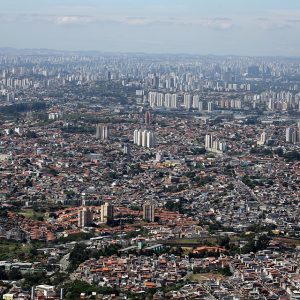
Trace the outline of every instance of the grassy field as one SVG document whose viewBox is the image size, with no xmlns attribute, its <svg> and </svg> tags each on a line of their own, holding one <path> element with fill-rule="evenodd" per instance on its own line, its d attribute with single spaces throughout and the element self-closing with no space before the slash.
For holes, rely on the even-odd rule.
<svg viewBox="0 0 300 300">
<path fill-rule="evenodd" d="M 19 214 L 25 216 L 26 218 L 30 218 L 36 220 L 40 220 L 38 219 L 44 218 L 44 216 L 45 214 L 40 212 L 36 212 L 32 209 L 26 209 L 22 210 Z"/>
<path fill-rule="evenodd" d="M 29 253 L 31 247 L 27 244 L 23 244 L 18 242 L 2 241 L 0 241 L 0 260 L 5 260 L 9 259 L 25 254 L 25 255 Z"/>
<path fill-rule="evenodd" d="M 192 274 L 189 278 L 189 280 L 193 281 L 197 281 L 199 282 L 208 280 L 213 278 L 214 279 L 223 279 L 224 277 L 224 276 L 220 274 L 208 273 L 204 273 L 202 274 Z"/>
</svg>

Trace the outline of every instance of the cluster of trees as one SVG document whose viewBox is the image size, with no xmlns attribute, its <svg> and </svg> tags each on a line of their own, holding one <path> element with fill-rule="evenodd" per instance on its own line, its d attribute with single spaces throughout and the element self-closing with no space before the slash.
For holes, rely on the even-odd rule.
<svg viewBox="0 0 300 300">
<path fill-rule="evenodd" d="M 86 245 L 82 243 L 77 243 L 73 249 L 70 253 L 69 261 L 70 263 L 69 267 L 69 271 L 72 271 L 76 269 L 80 264 L 89 259 L 92 258 L 98 259 L 101 256 L 110 256 L 118 253 L 118 251 L 121 247 L 120 245 L 114 244 L 109 245 L 104 248 L 99 250 L 97 249 L 88 249 Z"/>
<path fill-rule="evenodd" d="M 0 281 L 5 280 L 18 280 L 22 279 L 22 275 L 20 271 L 18 269 L 12 270 L 7 271 L 1 268 L 0 269 Z"/>
<path fill-rule="evenodd" d="M 295 150 L 295 151 L 286 152 L 283 156 L 287 161 L 300 161 L 300 152 Z"/>
<path fill-rule="evenodd" d="M 251 176 L 246 175 L 244 177 L 243 175 L 242 182 L 245 184 L 250 188 L 252 189 L 259 185 L 259 186 L 263 186 L 264 185 L 263 182 L 257 180 L 250 177 Z"/>
<path fill-rule="evenodd" d="M 250 231 L 255 233 L 268 232 L 269 232 L 276 229 L 277 226 L 274 224 L 263 225 L 259 224 L 254 224 L 250 226 L 247 229 L 247 231 Z"/>
<path fill-rule="evenodd" d="M 112 294 L 119 295 L 119 290 L 115 288 L 105 287 L 101 287 L 94 285 L 92 285 L 86 282 L 78 280 L 75 280 L 64 285 L 65 297 L 66 300 L 78 300 L 80 299 L 80 295 L 81 293 L 85 293 L 89 298 L 90 299 L 96 299 L 95 296 L 92 296 L 93 291 L 94 292 L 98 294 L 108 295 Z"/>
<path fill-rule="evenodd" d="M 265 156 L 271 156 L 272 158 L 273 154 L 274 154 L 284 158 L 288 161 L 290 162 L 293 161 L 299 161 L 300 159 L 300 152 L 296 150 L 290 151 L 284 153 L 283 149 L 280 147 L 273 151 L 269 149 L 261 148 L 252 148 L 250 151 L 250 153 L 257 154 Z"/>
<path fill-rule="evenodd" d="M 198 185 L 203 186 L 214 181 L 215 181 L 215 177 L 211 176 L 199 177 L 201 176 L 196 176 L 196 173 L 193 171 L 189 171 L 184 174 L 184 176 L 188 177 L 193 183 L 197 183 Z"/>
<path fill-rule="evenodd" d="M 194 183 L 195 182 L 200 186 L 204 186 L 209 183 L 211 183 L 215 181 L 215 177 L 211 176 L 208 176 L 201 178 L 198 176 L 197 175 L 194 179 Z"/>
<path fill-rule="evenodd" d="M 30 129 L 25 135 L 26 137 L 30 139 L 34 139 L 38 137 L 38 136 L 34 131 L 30 131 Z"/>
<path fill-rule="evenodd" d="M 251 148 L 250 153 L 252 154 L 256 154 L 264 156 L 272 156 L 273 154 L 272 150 L 264 148 Z"/>
<path fill-rule="evenodd" d="M 191 148 L 191 151 L 193 155 L 201 155 L 206 153 L 206 149 L 201 147 L 196 147 L 198 148 Z"/>
<path fill-rule="evenodd" d="M 186 183 L 182 183 L 180 184 L 168 186 L 164 186 L 164 191 L 167 192 L 172 193 L 176 193 L 184 190 L 188 188 L 188 185 Z"/>
<path fill-rule="evenodd" d="M 165 208 L 170 211 L 182 213 L 182 214 L 185 213 L 184 205 L 185 201 L 184 199 L 180 199 L 177 201 L 168 200 L 165 205 Z"/>
<path fill-rule="evenodd" d="M 137 237 L 139 235 L 146 235 L 148 234 L 148 230 L 147 229 L 143 227 L 143 228 L 140 229 L 140 230 L 128 232 L 125 236 L 124 238 L 127 239 L 131 239 Z"/>
<path fill-rule="evenodd" d="M 19 103 L 6 106 L 2 107 L 1 109 L 1 113 L 5 115 L 12 115 L 29 111 L 37 111 L 44 110 L 46 109 L 46 105 L 45 102 L 37 102 L 27 103 L 23 102 L 25 103 Z"/>
<path fill-rule="evenodd" d="M 270 179 L 262 179 L 256 178 L 252 176 L 245 175 L 242 179 L 242 182 L 248 186 L 248 187 L 252 189 L 256 187 L 257 186 L 269 186 L 274 184 L 274 181 Z"/>
<path fill-rule="evenodd" d="M 250 238 L 246 245 L 241 249 L 241 252 L 245 254 L 252 252 L 255 252 L 266 249 L 269 245 L 270 241 L 270 238 L 269 237 L 265 235 L 262 235 L 257 238 L 257 239 L 252 236 Z"/>
<path fill-rule="evenodd" d="M 47 276 L 45 271 L 37 272 L 22 274 L 19 269 L 14 269 L 7 271 L 6 271 L 1 268 L 0 271 L 0 280 L 13 280 L 17 281 L 22 279 L 22 288 L 28 291 L 30 290 L 32 286 L 35 286 L 41 284 L 51 284 L 51 282 L 50 277 Z"/>
<path fill-rule="evenodd" d="M 73 234 L 66 236 L 68 237 L 62 237 L 59 239 L 58 240 L 59 243 L 66 243 L 70 242 L 77 241 L 87 240 L 93 237 L 94 237 L 94 235 L 90 233 L 86 233 L 82 232 L 80 233 Z"/>
<path fill-rule="evenodd" d="M 127 175 L 131 175 L 133 176 L 144 172 L 144 169 L 142 169 L 140 163 L 135 163 L 137 164 L 131 164 L 130 167 L 127 172 L 129 174 Z"/>
<path fill-rule="evenodd" d="M 148 250 L 142 249 L 139 253 L 139 255 L 151 256 L 155 255 L 159 256 L 163 254 L 167 254 L 172 255 L 172 254 L 176 256 L 181 256 L 183 253 L 183 249 L 180 247 L 172 247 L 168 246 L 157 250 Z"/>
<path fill-rule="evenodd" d="M 95 128 L 90 126 L 82 126 L 68 125 L 70 126 L 60 128 L 62 129 L 60 130 L 65 133 L 80 134 L 94 134 L 95 132 Z"/>
</svg>

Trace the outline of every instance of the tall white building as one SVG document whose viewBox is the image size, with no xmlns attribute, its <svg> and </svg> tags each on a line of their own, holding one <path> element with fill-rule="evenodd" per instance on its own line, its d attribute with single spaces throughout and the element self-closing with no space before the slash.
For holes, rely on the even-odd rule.
<svg viewBox="0 0 300 300">
<path fill-rule="evenodd" d="M 152 131 L 148 131 L 147 134 L 147 142 L 146 147 L 149 148 L 154 148 L 155 146 L 155 136 L 153 132 Z"/>
<path fill-rule="evenodd" d="M 294 143 L 295 144 L 300 142 L 300 128 L 298 128 L 290 127 L 286 128 L 286 142 L 290 143 Z"/>
<path fill-rule="evenodd" d="M 155 208 L 154 204 L 150 202 L 147 202 L 143 204 L 143 219 L 146 221 L 150 222 L 154 222 L 155 214 Z"/>
<path fill-rule="evenodd" d="M 78 227 L 86 227 L 91 225 L 93 221 L 93 212 L 89 208 L 84 206 L 78 213 Z"/>
<path fill-rule="evenodd" d="M 275 102 L 273 98 L 270 98 L 268 104 L 268 109 L 270 110 L 274 110 L 275 108 Z"/>
<path fill-rule="evenodd" d="M 258 145 L 262 145 L 266 144 L 267 138 L 266 132 L 264 131 L 263 131 L 260 136 L 260 138 L 257 142 Z"/>
<path fill-rule="evenodd" d="M 97 139 L 106 140 L 109 138 L 109 126 L 104 124 L 97 124 L 96 127 L 96 137 Z"/>
<path fill-rule="evenodd" d="M 165 107 L 170 108 L 171 108 L 172 104 L 172 94 L 168 93 L 166 94 L 165 95 L 165 99 L 164 103 Z"/>
<path fill-rule="evenodd" d="M 145 130 L 143 131 L 142 132 L 142 145 L 140 146 L 144 147 L 147 147 L 147 144 L 148 132 L 149 131 Z"/>
<path fill-rule="evenodd" d="M 156 143 L 154 131 L 144 130 L 135 130 L 134 133 L 134 144 L 136 144 L 136 145 L 148 148 L 154 148 Z"/>
<path fill-rule="evenodd" d="M 192 95 L 190 94 L 184 94 L 184 105 L 187 110 L 189 110 L 191 108 L 192 104 Z"/>
<path fill-rule="evenodd" d="M 220 141 L 219 139 L 214 139 L 213 136 L 214 135 L 208 134 L 205 137 L 205 148 L 210 151 L 217 152 L 226 152 L 228 148 L 227 145 L 228 144 L 224 141 Z"/>
<path fill-rule="evenodd" d="M 177 94 L 172 94 L 171 104 L 171 108 L 177 108 L 177 97 L 178 99 Z M 300 108 L 300 105 L 299 106 Z"/>
<path fill-rule="evenodd" d="M 164 94 L 162 93 L 158 93 L 157 95 L 156 106 L 159 107 L 163 107 L 164 105 Z"/>
<path fill-rule="evenodd" d="M 140 130 L 136 129 L 135 131 L 134 129 L 134 144 L 135 144 L 139 146 L 143 145 L 142 144 L 142 130 Z"/>
<path fill-rule="evenodd" d="M 157 92 L 149 92 L 148 96 L 148 100 L 150 104 L 150 105 L 152 108 L 156 107 L 157 101 L 156 103 L 157 99 Z"/>
<path fill-rule="evenodd" d="M 208 102 L 208 112 L 212 112 L 213 110 L 213 102 Z"/>
<path fill-rule="evenodd" d="M 199 95 L 194 95 L 193 98 L 192 107 L 195 109 L 199 109 Z"/>
<path fill-rule="evenodd" d="M 199 111 L 203 111 L 203 102 L 201 101 L 200 100 L 198 105 Z"/>
<path fill-rule="evenodd" d="M 213 136 L 209 134 L 208 133 L 205 137 L 205 148 L 206 148 L 208 149 L 213 147 Z"/>
</svg>

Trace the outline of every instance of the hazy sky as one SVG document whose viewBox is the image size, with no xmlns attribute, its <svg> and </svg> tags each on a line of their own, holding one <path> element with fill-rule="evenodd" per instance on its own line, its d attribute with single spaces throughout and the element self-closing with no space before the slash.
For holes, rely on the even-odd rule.
<svg viewBox="0 0 300 300">
<path fill-rule="evenodd" d="M 92 50 L 126 52 L 170 53 L 221 54 L 260 55 L 277 55 L 300 56 L 300 0 L 294 0 L 0 0 L 0 47 L 35 48 L 46 48 L 64 50 Z"/>
</svg>

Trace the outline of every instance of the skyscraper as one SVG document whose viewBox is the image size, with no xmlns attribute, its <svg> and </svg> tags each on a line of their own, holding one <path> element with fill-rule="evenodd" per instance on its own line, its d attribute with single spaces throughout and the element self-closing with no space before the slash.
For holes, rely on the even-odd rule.
<svg viewBox="0 0 300 300">
<path fill-rule="evenodd" d="M 152 121 L 152 116 L 150 112 L 148 110 L 145 114 L 145 123 L 147 126 L 151 126 L 150 125 Z"/>
<path fill-rule="evenodd" d="M 148 100 L 150 104 L 150 107 L 154 108 L 155 106 L 156 108 L 157 100 L 157 92 L 149 92 L 148 95 Z"/>
<path fill-rule="evenodd" d="M 97 139 L 106 140 L 109 138 L 109 126 L 104 124 L 97 124 L 96 127 L 96 137 Z"/>
<path fill-rule="evenodd" d="M 177 94 L 172 94 L 171 103 L 171 108 L 177 108 Z M 300 108 L 300 105 L 299 106 Z"/>
<path fill-rule="evenodd" d="M 205 137 L 205 148 L 208 149 L 212 148 L 213 146 L 213 136 L 209 134 L 208 133 Z"/>
<path fill-rule="evenodd" d="M 164 103 L 165 107 L 170 108 L 171 108 L 172 104 L 172 94 L 168 93 L 166 94 L 165 95 L 165 99 Z"/>
<path fill-rule="evenodd" d="M 209 134 L 208 133 L 205 137 L 205 148 L 209 151 L 217 152 L 218 153 L 222 152 L 226 152 L 228 148 L 226 141 L 220 141 L 218 138 L 216 139 L 213 138 L 213 135 Z"/>
<path fill-rule="evenodd" d="M 109 223 L 109 222 L 113 221 L 114 217 L 114 206 L 107 202 L 105 204 L 101 205 L 101 210 L 100 221 L 105 223 Z"/>
<path fill-rule="evenodd" d="M 289 127 L 287 128 L 286 129 L 286 142 L 290 143 L 294 143 L 295 144 L 299 142 L 300 142 L 300 130 L 299 126 L 298 128 Z"/>
<path fill-rule="evenodd" d="M 148 201 L 143 204 L 143 219 L 146 221 L 150 222 L 154 222 L 155 212 L 155 207 L 153 203 L 149 201 Z"/>
<path fill-rule="evenodd" d="M 192 106 L 194 109 L 199 109 L 199 96 L 198 95 L 194 95 L 193 97 L 193 101 Z"/>
<path fill-rule="evenodd" d="M 212 112 L 213 110 L 213 102 L 208 102 L 208 112 Z"/>
<path fill-rule="evenodd" d="M 89 208 L 84 206 L 78 213 L 78 227 L 85 227 L 90 226 L 93 222 L 93 212 Z"/>
<path fill-rule="evenodd" d="M 153 132 L 152 131 L 148 131 L 147 134 L 147 142 L 146 146 L 147 148 L 151 148 L 155 147 L 155 136 Z"/>
<path fill-rule="evenodd" d="M 139 146 L 150 148 L 154 148 L 156 143 L 155 135 L 153 131 L 145 130 L 136 130 L 138 129 L 134 130 L 134 144 L 138 145 Z"/>
<path fill-rule="evenodd" d="M 259 145 L 264 145 L 265 144 L 267 140 L 267 136 L 265 131 L 263 131 L 260 136 L 260 138 L 257 143 Z"/>
<path fill-rule="evenodd" d="M 184 105 L 187 110 L 189 110 L 191 108 L 192 104 L 192 95 L 190 94 L 184 94 Z"/>
<path fill-rule="evenodd" d="M 203 111 L 203 102 L 201 101 L 200 100 L 198 105 L 199 111 Z"/>
</svg>

